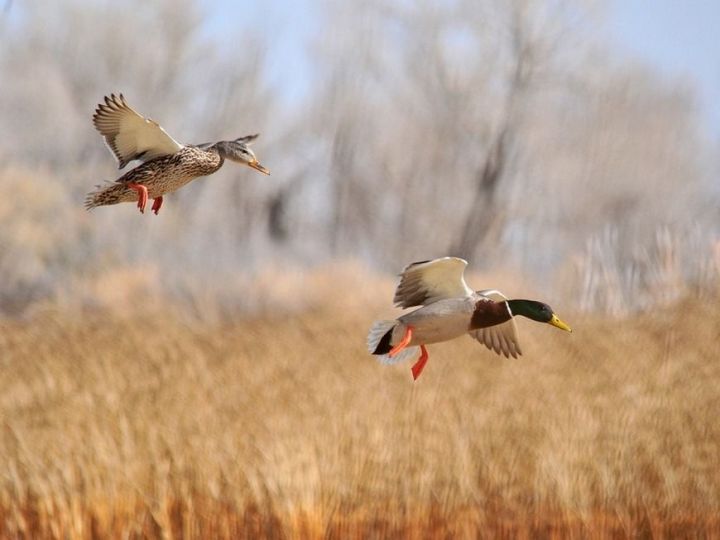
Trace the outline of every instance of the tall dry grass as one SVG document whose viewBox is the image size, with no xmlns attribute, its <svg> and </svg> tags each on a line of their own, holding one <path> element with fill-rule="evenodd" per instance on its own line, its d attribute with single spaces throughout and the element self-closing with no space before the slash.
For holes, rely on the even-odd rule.
<svg viewBox="0 0 720 540">
<path fill-rule="evenodd" d="M 408 365 L 382 367 L 364 350 L 364 331 L 385 302 L 372 289 L 389 296 L 391 282 L 365 279 L 301 313 L 201 323 L 168 310 L 146 313 L 38 312 L 26 320 L 6 320 L 0 324 L 0 471 L 0 536 L 14 538 L 149 537 L 153 538 L 322 537 L 611 537 L 716 536 L 720 527 L 720 396 L 717 345 L 720 334 L 720 310 L 715 302 L 684 302 L 662 311 L 627 319 L 594 319 L 561 312 L 577 329 L 572 335 L 526 321 L 519 322 L 526 356 L 518 360 L 502 360 L 468 339 L 430 347 L 431 359 L 421 379 L 413 384 Z"/>
</svg>

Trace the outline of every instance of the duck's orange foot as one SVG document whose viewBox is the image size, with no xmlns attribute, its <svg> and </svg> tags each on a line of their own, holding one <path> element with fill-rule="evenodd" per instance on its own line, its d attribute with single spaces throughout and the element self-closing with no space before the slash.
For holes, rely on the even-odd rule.
<svg viewBox="0 0 720 540">
<path fill-rule="evenodd" d="M 154 198 L 153 206 L 152 206 L 151 210 L 157 215 L 162 205 L 163 201 L 163 197 L 161 195 L 160 197 Z"/>
<path fill-rule="evenodd" d="M 147 187 L 141 184 L 129 183 L 125 185 L 130 189 L 135 190 L 138 194 L 138 202 L 137 206 L 142 214 L 144 212 L 148 199 L 148 194 Z"/>
<path fill-rule="evenodd" d="M 413 365 L 411 369 L 413 376 L 414 380 L 417 380 L 424 368 L 426 364 L 429 357 L 428 353 L 426 349 L 425 345 L 421 345 L 421 355 L 417 362 Z"/>
<path fill-rule="evenodd" d="M 392 348 L 388 354 L 390 358 L 394 357 L 407 347 L 410 342 L 412 338 L 412 326 L 407 325 L 405 333 L 401 341 L 397 345 Z"/>
</svg>

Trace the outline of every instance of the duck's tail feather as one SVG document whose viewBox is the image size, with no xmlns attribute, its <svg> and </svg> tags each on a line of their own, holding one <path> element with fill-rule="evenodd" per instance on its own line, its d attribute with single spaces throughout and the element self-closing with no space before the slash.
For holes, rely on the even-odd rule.
<svg viewBox="0 0 720 540">
<path fill-rule="evenodd" d="M 391 358 L 388 354 L 392 348 L 392 343 L 393 332 L 398 322 L 395 320 L 379 320 L 374 323 L 369 332 L 367 340 L 368 349 L 370 353 L 377 356 L 377 360 L 383 364 L 392 364 L 399 363 L 412 358 L 419 354 L 419 347 L 407 347 Z"/>
<path fill-rule="evenodd" d="M 97 185 L 96 190 L 87 194 L 84 205 L 87 211 L 98 206 L 110 205 L 117 204 L 121 202 L 127 202 L 129 198 L 132 200 L 133 192 L 126 187 L 124 183 L 109 182 L 105 185 Z"/>
</svg>

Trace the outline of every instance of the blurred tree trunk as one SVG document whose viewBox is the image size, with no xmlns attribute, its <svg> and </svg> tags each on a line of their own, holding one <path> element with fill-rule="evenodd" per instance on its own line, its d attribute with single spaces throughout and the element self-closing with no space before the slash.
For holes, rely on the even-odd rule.
<svg viewBox="0 0 720 540">
<path fill-rule="evenodd" d="M 523 10 L 516 8 L 512 10 L 511 29 L 511 46 L 513 67 L 509 78 L 504 110 L 497 133 L 490 142 L 484 159 L 478 168 L 473 199 L 456 243 L 450 249 L 451 254 L 472 260 L 478 250 L 484 250 L 498 241 L 504 227 L 507 213 L 498 200 L 498 189 L 501 183 L 507 176 L 509 150 L 518 131 L 521 109 L 526 99 L 536 62 L 532 40 L 527 29 L 527 23 Z"/>
<path fill-rule="evenodd" d="M 348 136 L 346 127 L 344 122 L 338 125 L 332 144 L 331 167 L 333 181 L 332 186 L 331 205 L 333 214 L 329 243 L 331 254 L 337 255 L 342 245 L 347 222 L 348 189 L 350 176 L 352 172 L 352 144 L 348 142 Z"/>
<path fill-rule="evenodd" d="M 505 126 L 493 142 L 483 164 L 478 172 L 476 186 L 472 202 L 457 242 L 450 250 L 450 254 L 471 260 L 479 246 L 490 242 L 498 237 L 502 226 L 502 213 L 496 204 L 497 189 L 505 168 L 506 158 L 506 141 L 508 133 L 508 126 Z"/>
</svg>

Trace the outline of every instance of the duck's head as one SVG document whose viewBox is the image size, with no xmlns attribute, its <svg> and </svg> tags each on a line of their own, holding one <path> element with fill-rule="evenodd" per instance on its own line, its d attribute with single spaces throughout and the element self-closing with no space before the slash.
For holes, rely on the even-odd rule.
<svg viewBox="0 0 720 540">
<path fill-rule="evenodd" d="M 559 319 L 550 306 L 542 302 L 531 300 L 509 300 L 507 303 L 513 315 L 521 315 L 536 321 L 550 324 L 565 331 L 572 332 L 572 330 L 566 323 Z"/>
<path fill-rule="evenodd" d="M 270 171 L 259 163 L 254 153 L 249 146 L 252 141 L 258 137 L 258 133 L 236 139 L 232 141 L 223 141 L 216 143 L 216 147 L 219 153 L 223 158 L 240 163 L 244 164 L 264 174 L 269 175 Z"/>
</svg>

